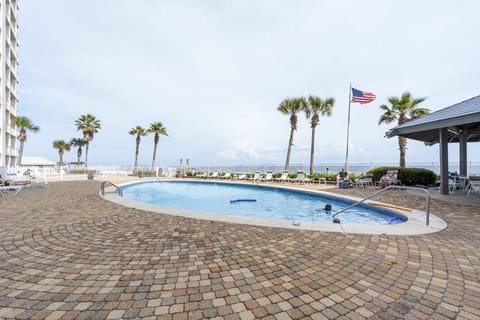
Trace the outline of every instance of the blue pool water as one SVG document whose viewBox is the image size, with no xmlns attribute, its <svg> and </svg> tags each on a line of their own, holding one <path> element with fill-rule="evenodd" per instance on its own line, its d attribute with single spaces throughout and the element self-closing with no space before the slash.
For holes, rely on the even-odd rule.
<svg viewBox="0 0 480 320">
<path fill-rule="evenodd" d="M 314 195 L 303 192 L 266 186 L 203 182 L 156 181 L 137 183 L 121 187 L 125 198 L 162 206 L 183 209 L 190 211 L 279 219 L 301 221 L 332 222 L 332 215 L 336 212 L 352 203 L 351 201 L 333 197 Z M 337 215 L 343 223 L 352 223 L 380 225 L 404 223 L 407 219 L 405 217 L 387 209 L 362 204 Z M 332 208 L 330 212 L 323 210 L 326 204 L 331 204 Z M 237 200 L 251 200 L 249 201 L 235 201 Z"/>
</svg>

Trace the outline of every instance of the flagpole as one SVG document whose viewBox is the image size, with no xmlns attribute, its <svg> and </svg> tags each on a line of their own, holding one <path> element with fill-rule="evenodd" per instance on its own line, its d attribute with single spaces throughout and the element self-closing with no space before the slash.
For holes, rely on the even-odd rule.
<svg viewBox="0 0 480 320">
<path fill-rule="evenodd" d="M 350 114 L 351 100 L 352 87 L 350 82 L 349 91 L 349 96 L 348 113 L 347 128 L 346 145 L 346 149 L 345 168 L 345 172 L 348 172 L 348 160 L 349 142 L 349 136 L 350 118 Z"/>
</svg>

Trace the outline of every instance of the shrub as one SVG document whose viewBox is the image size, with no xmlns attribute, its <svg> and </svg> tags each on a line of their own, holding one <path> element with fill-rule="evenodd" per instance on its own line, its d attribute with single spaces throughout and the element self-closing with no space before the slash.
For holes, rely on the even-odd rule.
<svg viewBox="0 0 480 320">
<path fill-rule="evenodd" d="M 151 177 L 156 176 L 156 171 L 154 170 L 138 170 L 137 168 L 137 170 L 133 172 L 134 177 L 135 176 L 142 177 Z"/>
<path fill-rule="evenodd" d="M 315 173 L 312 175 L 307 175 L 308 178 L 313 178 L 311 179 L 317 180 L 321 178 L 325 178 L 328 181 L 336 181 L 336 178 L 337 174 L 335 173 L 331 173 L 327 174 L 323 173 Z"/>
<path fill-rule="evenodd" d="M 194 177 L 196 174 L 196 172 L 192 171 L 187 171 L 186 174 L 187 177 Z"/>
<path fill-rule="evenodd" d="M 274 179 L 277 179 L 281 177 L 282 173 L 273 173 L 272 176 Z"/>
<path fill-rule="evenodd" d="M 76 174 L 86 174 L 87 172 L 87 170 L 85 169 L 72 169 L 74 170 L 69 170 L 69 172 L 68 173 L 73 175 Z"/>
<path fill-rule="evenodd" d="M 420 185 L 429 186 L 434 185 L 437 179 L 437 175 L 432 171 L 427 169 L 419 168 L 411 168 L 389 167 L 380 167 L 376 168 L 372 168 L 367 172 L 373 174 L 372 181 L 379 181 L 382 176 L 389 170 L 398 170 L 398 180 L 400 180 L 403 185 L 410 186 Z"/>
</svg>

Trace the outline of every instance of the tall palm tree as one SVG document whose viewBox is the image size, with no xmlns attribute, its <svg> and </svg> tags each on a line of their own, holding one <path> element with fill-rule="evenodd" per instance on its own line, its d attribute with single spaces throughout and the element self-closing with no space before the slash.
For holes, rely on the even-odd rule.
<svg viewBox="0 0 480 320">
<path fill-rule="evenodd" d="M 286 115 L 290 115 L 290 125 L 291 127 L 289 141 L 287 154 L 285 166 L 285 170 L 288 170 L 289 166 L 290 156 L 291 152 L 291 148 L 293 144 L 293 140 L 294 132 L 297 128 L 298 119 L 297 114 L 298 112 L 305 111 L 307 107 L 307 101 L 303 96 L 298 98 L 287 98 L 281 102 L 277 109 L 277 110 Z"/>
<path fill-rule="evenodd" d="M 320 115 L 325 116 L 331 116 L 333 106 L 335 102 L 334 98 L 330 97 L 323 100 L 321 98 L 314 96 L 309 96 L 306 111 L 307 118 L 311 118 L 311 127 L 312 131 L 311 140 L 310 168 L 310 175 L 312 175 L 314 170 L 314 156 L 315 138 L 315 134 L 316 128 L 319 124 L 320 119 Z"/>
<path fill-rule="evenodd" d="M 96 119 L 96 117 L 90 114 L 82 115 L 75 122 L 78 130 L 83 132 L 85 142 L 85 167 L 88 167 L 88 161 L 89 143 L 94 139 L 94 134 L 98 132 L 99 129 L 101 129 L 101 125 L 100 120 Z"/>
<path fill-rule="evenodd" d="M 73 138 L 70 140 L 70 144 L 71 146 L 75 146 L 78 148 L 77 151 L 77 166 L 80 165 L 82 153 L 82 147 L 86 145 L 86 140 L 82 138 Z"/>
<path fill-rule="evenodd" d="M 149 131 L 138 125 L 134 128 L 132 128 L 129 132 L 130 135 L 136 135 L 136 145 L 135 158 L 134 169 L 134 173 L 137 171 L 138 163 L 139 148 L 141 140 L 141 136 L 146 136 L 149 132 Z"/>
<path fill-rule="evenodd" d="M 380 107 L 384 113 L 380 117 L 378 124 L 387 123 L 387 124 L 397 120 L 398 126 L 406 122 L 429 114 L 430 110 L 425 108 L 418 107 L 419 104 L 425 101 L 426 97 L 418 98 L 413 98 L 409 92 L 404 92 L 400 98 L 396 97 L 389 97 L 388 100 L 391 105 L 391 107 L 384 104 L 380 106 Z M 405 158 L 407 139 L 399 136 L 400 163 L 400 167 L 405 167 Z"/>
<path fill-rule="evenodd" d="M 18 139 L 20 143 L 19 148 L 19 152 L 17 160 L 17 165 L 20 166 L 21 164 L 23 154 L 24 144 L 27 139 L 27 131 L 37 132 L 41 129 L 40 128 L 39 126 L 33 124 L 29 118 L 21 116 L 14 118 L 13 123 L 15 126 L 20 127 Z"/>
<path fill-rule="evenodd" d="M 53 142 L 53 147 L 58 150 L 59 156 L 59 167 L 61 168 L 63 165 L 63 156 L 65 151 L 70 151 L 71 145 L 63 140 L 56 140 L 54 141 Z"/>
<path fill-rule="evenodd" d="M 168 136 L 166 129 L 160 121 L 158 121 L 151 124 L 149 129 L 148 130 L 149 133 L 154 133 L 154 149 L 153 153 L 152 166 L 150 167 L 154 168 L 155 166 L 156 155 L 158 142 L 159 142 L 160 135 Z"/>
</svg>

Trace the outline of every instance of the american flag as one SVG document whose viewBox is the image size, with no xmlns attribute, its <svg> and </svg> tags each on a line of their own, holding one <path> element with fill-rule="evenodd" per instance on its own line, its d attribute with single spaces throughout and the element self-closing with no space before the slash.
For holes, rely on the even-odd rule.
<svg viewBox="0 0 480 320">
<path fill-rule="evenodd" d="M 366 92 L 356 89 L 352 87 L 352 102 L 357 102 L 363 104 L 369 103 L 375 100 L 376 99 L 376 95 L 372 93 Z"/>
</svg>

